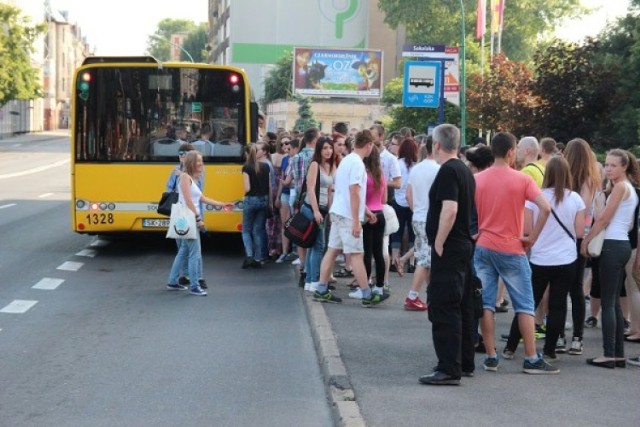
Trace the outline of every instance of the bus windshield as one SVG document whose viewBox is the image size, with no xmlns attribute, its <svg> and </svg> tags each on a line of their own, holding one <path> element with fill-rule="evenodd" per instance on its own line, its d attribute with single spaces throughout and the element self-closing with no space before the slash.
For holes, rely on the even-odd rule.
<svg viewBox="0 0 640 427">
<path fill-rule="evenodd" d="M 176 162 L 179 148 L 184 142 L 191 142 L 202 154 L 206 163 L 238 163 L 242 161 L 244 145 L 248 139 L 246 99 L 248 89 L 242 75 L 232 70 L 202 67 L 182 66 L 97 66 L 84 69 L 77 74 L 75 121 L 75 162 L 80 163 L 86 162 L 141 163 Z"/>
</svg>

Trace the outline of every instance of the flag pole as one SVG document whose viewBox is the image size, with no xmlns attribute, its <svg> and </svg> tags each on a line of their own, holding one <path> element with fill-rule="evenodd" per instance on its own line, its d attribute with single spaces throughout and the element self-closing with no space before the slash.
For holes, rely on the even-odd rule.
<svg viewBox="0 0 640 427">
<path fill-rule="evenodd" d="M 461 75 L 460 80 L 461 86 L 460 90 L 461 94 L 460 104 L 461 110 L 461 142 L 462 146 L 466 146 L 466 63 L 466 52 L 465 47 L 466 39 L 465 16 L 464 0 L 460 0 L 461 10 Z"/>
</svg>

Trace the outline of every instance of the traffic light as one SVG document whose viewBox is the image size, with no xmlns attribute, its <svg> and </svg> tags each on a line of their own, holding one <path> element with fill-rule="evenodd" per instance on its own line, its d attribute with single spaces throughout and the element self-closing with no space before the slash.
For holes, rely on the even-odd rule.
<svg viewBox="0 0 640 427">
<path fill-rule="evenodd" d="M 92 78 L 91 74 L 88 72 L 83 72 L 78 76 L 77 87 L 78 95 L 82 100 L 87 101 L 89 96 L 90 85 Z"/>
</svg>

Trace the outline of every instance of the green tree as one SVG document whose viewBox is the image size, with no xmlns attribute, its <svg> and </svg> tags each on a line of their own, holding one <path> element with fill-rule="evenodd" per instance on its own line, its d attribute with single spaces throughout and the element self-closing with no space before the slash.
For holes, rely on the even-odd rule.
<svg viewBox="0 0 640 427">
<path fill-rule="evenodd" d="M 600 58 L 605 67 L 619 70 L 615 85 L 615 100 L 611 106 L 609 121 L 600 124 L 597 134 L 600 144 L 604 148 L 616 146 L 623 146 L 628 147 L 640 144 L 640 93 L 638 89 L 638 77 L 640 73 L 640 0 L 634 0 L 629 13 L 607 28 L 600 38 Z"/>
<path fill-rule="evenodd" d="M 521 61 L 530 59 L 534 52 L 540 35 L 544 35 L 554 28 L 562 19 L 576 16 L 585 11 L 580 5 L 580 0 L 556 0 L 528 1 L 506 1 L 502 42 L 502 50 L 512 59 Z M 378 6 L 386 15 L 385 21 L 394 29 L 403 24 L 406 28 L 408 38 L 412 43 L 458 45 L 460 40 L 460 2 L 456 0 L 378 0 Z M 465 14 L 465 23 L 468 33 L 475 33 L 477 13 L 477 0 L 464 0 Z M 491 15 L 487 13 L 487 20 Z"/>
<path fill-rule="evenodd" d="M 0 3 L 0 107 L 13 100 L 22 100 L 33 99 L 41 96 L 37 70 L 31 64 L 30 54 L 34 52 L 34 41 L 38 35 L 42 34 L 47 29 L 43 24 L 32 26 L 28 18 L 21 16 L 19 9 Z"/>
<path fill-rule="evenodd" d="M 276 100 L 287 100 L 292 98 L 292 71 L 293 51 L 287 51 L 276 63 L 274 68 L 269 71 L 264 81 L 264 93 L 263 104 L 264 106 Z"/>
<path fill-rule="evenodd" d="M 315 118 L 313 112 L 311 108 L 311 102 L 309 98 L 304 96 L 300 96 L 296 99 L 299 105 L 298 112 L 298 118 L 295 123 L 294 128 L 296 130 L 303 132 L 307 129 L 313 127 L 318 127 L 318 123 Z"/>
<path fill-rule="evenodd" d="M 532 93 L 533 74 L 524 63 L 508 60 L 504 54 L 494 56 L 487 73 L 483 75 L 479 73 L 474 73 L 469 76 L 469 83 L 467 87 L 467 99 L 468 125 L 473 128 L 512 132 L 516 135 L 530 134 L 535 131 L 537 124 L 534 120 L 534 110 L 540 100 Z"/>
<path fill-rule="evenodd" d="M 206 49 L 207 39 L 207 24 L 200 24 L 197 28 L 190 32 L 182 45 L 183 49 L 190 53 L 193 58 L 194 62 L 207 62 L 207 53 Z M 181 51 L 180 59 L 183 61 L 188 61 L 190 60 L 185 53 L 186 52 Z"/>
<path fill-rule="evenodd" d="M 575 137 L 580 137 L 602 145 L 607 145 L 606 141 L 597 134 L 601 123 L 609 123 L 611 110 L 616 104 L 616 90 L 618 79 L 618 67 L 612 64 L 604 65 L 598 57 L 600 43 L 592 39 L 588 39 L 582 44 L 568 43 L 558 40 L 536 53 L 534 59 L 536 66 L 536 79 L 533 88 L 542 101 L 536 111 L 540 134 L 550 135 L 562 141 L 567 141 Z M 630 145 L 631 141 L 616 141 L 617 144 Z"/>
<path fill-rule="evenodd" d="M 149 37 L 147 43 L 147 52 L 154 57 L 161 61 L 168 61 L 170 58 L 170 51 L 172 47 L 171 40 L 171 35 L 179 33 L 189 33 L 197 28 L 193 21 L 181 19 L 174 19 L 166 18 L 159 22 L 154 35 Z M 193 51 L 189 53 L 193 55 Z"/>
</svg>

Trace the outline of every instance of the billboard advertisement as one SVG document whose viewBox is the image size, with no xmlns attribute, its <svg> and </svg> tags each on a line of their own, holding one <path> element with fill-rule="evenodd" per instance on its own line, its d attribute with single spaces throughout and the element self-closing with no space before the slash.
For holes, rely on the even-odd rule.
<svg viewBox="0 0 640 427">
<path fill-rule="evenodd" d="M 294 50 L 293 73 L 293 87 L 294 93 L 307 96 L 352 97 L 380 97 L 382 93 L 382 52 L 378 50 L 346 49 L 296 48 Z"/>
</svg>

